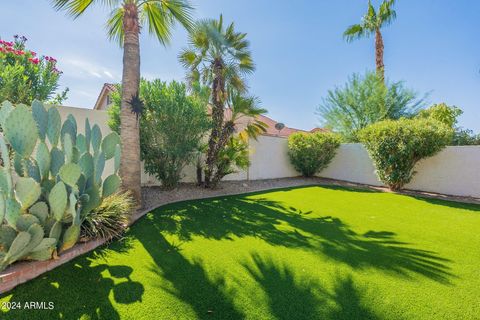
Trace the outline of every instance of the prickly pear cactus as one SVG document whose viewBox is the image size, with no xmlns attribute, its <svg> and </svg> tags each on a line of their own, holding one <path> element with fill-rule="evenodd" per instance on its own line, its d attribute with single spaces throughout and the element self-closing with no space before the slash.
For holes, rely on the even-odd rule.
<svg viewBox="0 0 480 320">
<path fill-rule="evenodd" d="M 0 150 L 2 162 L 0 169 L 0 270 L 19 260 L 49 260 L 55 252 L 69 249 L 78 241 L 81 225 L 90 212 L 101 204 L 103 198 L 116 192 L 121 183 L 118 173 L 121 149 L 119 136 L 115 133 L 108 134 L 104 138 L 98 125 L 91 126 L 89 120 L 85 120 L 84 133 L 79 133 L 76 119 L 71 115 L 62 123 L 59 111 L 55 107 L 47 108 L 39 101 L 34 101 L 31 107 L 20 105 L 15 106 L 8 102 L 3 102 L 0 106 L 0 125 L 4 133 L 0 137 Z M 113 170 L 103 182 L 106 161 L 112 161 Z"/>
</svg>

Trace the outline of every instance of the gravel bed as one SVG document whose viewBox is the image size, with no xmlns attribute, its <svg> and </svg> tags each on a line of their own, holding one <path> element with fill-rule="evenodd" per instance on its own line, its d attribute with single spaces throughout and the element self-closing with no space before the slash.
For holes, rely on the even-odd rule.
<svg viewBox="0 0 480 320">
<path fill-rule="evenodd" d="M 197 199 L 259 191 L 272 189 L 289 187 L 313 185 L 333 185 L 353 187 L 367 189 L 372 189 L 385 192 L 392 192 L 388 189 L 383 187 L 377 187 L 316 177 L 312 178 L 294 177 L 296 178 L 289 178 L 246 181 L 221 181 L 217 189 L 208 189 L 192 184 L 181 184 L 177 189 L 166 191 L 159 187 L 146 187 L 142 188 L 143 204 L 143 208 L 136 213 L 137 218 L 143 215 L 149 210 L 153 209 L 165 204 L 179 201 Z M 397 193 L 415 196 L 420 196 L 455 201 L 480 204 L 480 199 L 467 197 L 450 196 L 433 193 L 406 190 Z"/>
</svg>

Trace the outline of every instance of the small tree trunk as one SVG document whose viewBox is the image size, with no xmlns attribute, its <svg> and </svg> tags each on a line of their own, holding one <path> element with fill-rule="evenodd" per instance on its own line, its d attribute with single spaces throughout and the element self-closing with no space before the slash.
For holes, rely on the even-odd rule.
<svg viewBox="0 0 480 320">
<path fill-rule="evenodd" d="M 214 174 L 215 165 L 218 160 L 218 153 L 219 151 L 218 144 L 221 137 L 221 133 L 224 119 L 224 104 L 226 96 L 225 89 L 225 83 L 223 75 L 223 61 L 219 60 L 214 60 L 212 68 L 213 66 L 215 77 L 212 86 L 212 119 L 213 125 L 208 143 L 208 148 L 206 160 L 205 177 L 205 187 L 210 188 Z"/>
<path fill-rule="evenodd" d="M 196 167 L 197 185 L 201 186 L 203 184 L 202 167 L 200 155 L 199 155 L 197 159 L 196 166 Z"/>
<path fill-rule="evenodd" d="M 139 206 L 141 206 L 141 174 L 140 151 L 139 122 L 136 115 L 132 111 L 129 101 L 136 95 L 139 89 L 140 75 L 140 57 L 139 34 L 140 32 L 137 7 L 134 3 L 128 3 L 123 6 L 125 11 L 123 20 L 124 36 L 124 44 L 122 86 L 122 91 L 121 112 L 120 116 L 121 122 L 121 136 L 122 148 L 120 172 L 122 179 L 123 187 L 131 192 Z"/>
<path fill-rule="evenodd" d="M 384 53 L 384 47 L 383 38 L 380 29 L 377 29 L 375 35 L 375 51 L 376 67 L 377 75 L 379 76 L 382 81 L 384 81 L 385 77 L 384 72 L 384 63 L 383 59 Z"/>
</svg>

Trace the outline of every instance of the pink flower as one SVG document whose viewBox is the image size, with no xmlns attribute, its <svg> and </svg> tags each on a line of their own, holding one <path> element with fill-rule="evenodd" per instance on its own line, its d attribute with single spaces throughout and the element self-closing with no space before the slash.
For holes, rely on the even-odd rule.
<svg viewBox="0 0 480 320">
<path fill-rule="evenodd" d="M 29 58 L 28 60 L 32 63 L 36 65 L 39 63 L 39 59 L 37 58 Z"/>
<path fill-rule="evenodd" d="M 30 51 L 30 53 L 34 58 L 37 54 L 37 53 L 33 51 Z"/>
</svg>

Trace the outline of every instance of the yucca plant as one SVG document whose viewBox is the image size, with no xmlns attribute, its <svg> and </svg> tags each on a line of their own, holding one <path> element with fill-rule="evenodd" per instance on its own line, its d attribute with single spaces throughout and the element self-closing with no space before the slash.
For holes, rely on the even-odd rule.
<svg viewBox="0 0 480 320">
<path fill-rule="evenodd" d="M 105 239 L 109 241 L 120 237 L 127 227 L 135 204 L 134 200 L 129 192 L 125 192 L 121 193 L 116 193 L 102 200 L 101 205 L 96 208 L 88 215 L 86 217 L 81 227 L 81 240 L 98 239 Z"/>
</svg>

